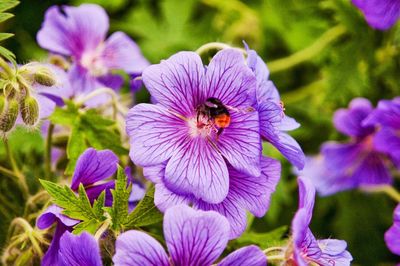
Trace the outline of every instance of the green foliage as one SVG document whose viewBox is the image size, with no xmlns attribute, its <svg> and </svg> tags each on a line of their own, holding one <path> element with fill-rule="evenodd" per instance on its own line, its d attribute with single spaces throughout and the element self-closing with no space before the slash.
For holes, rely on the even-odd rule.
<svg viewBox="0 0 400 266">
<path fill-rule="evenodd" d="M 94 233 L 101 224 L 106 218 L 102 209 L 104 205 L 105 195 L 104 191 L 93 204 L 93 208 L 91 205 L 86 193 L 84 186 L 80 184 L 78 192 L 78 196 L 73 192 L 70 187 L 66 185 L 62 186 L 58 184 L 48 181 L 44 180 L 40 180 L 42 185 L 48 193 L 52 196 L 54 203 L 63 208 L 64 208 L 63 213 L 69 217 L 73 219 L 81 220 L 82 221 L 79 225 L 74 228 L 77 234 L 82 231 L 86 231 Z"/>
<path fill-rule="evenodd" d="M 10 13 L 4 12 L 6 11 L 10 9 L 11 9 L 19 4 L 19 1 L 15 0 L 2 0 L 0 3 L 0 24 L 3 23 L 13 17 L 14 15 Z M 15 64 L 16 64 L 15 57 L 15 56 L 12 52 L 5 48 L 1 46 L 0 47 L 0 56 L 4 57 L 5 58 L 9 61 Z M 0 33 L 0 42 L 1 42 L 13 36 L 13 34 L 9 33 Z"/>
<path fill-rule="evenodd" d="M 112 220 L 112 228 L 117 231 L 123 229 L 123 225 L 125 225 L 128 219 L 129 199 L 131 188 L 128 184 L 127 178 L 122 167 L 118 166 L 117 178 L 115 182 L 115 188 L 112 192 L 113 200 L 112 206 L 106 209 L 110 216 Z"/>
<path fill-rule="evenodd" d="M 103 149 L 111 149 L 117 154 L 125 154 L 129 151 L 121 145 L 121 138 L 117 129 L 115 121 L 105 118 L 95 109 L 90 109 L 86 111 L 79 110 L 72 102 L 67 103 L 65 108 L 61 108 L 57 107 L 55 111 L 50 118 L 53 123 L 71 127 L 71 133 L 68 140 L 67 147 L 67 155 L 69 162 L 65 172 L 66 175 L 71 175 L 75 166 L 77 160 L 80 154 L 88 147 L 93 147 L 100 150 Z"/>
<path fill-rule="evenodd" d="M 132 228 L 154 224 L 162 221 L 162 215 L 154 204 L 154 193 L 155 189 L 153 185 L 148 189 L 146 194 L 142 200 L 138 204 L 135 208 L 129 215 L 125 225 L 128 228 Z"/>
<path fill-rule="evenodd" d="M 258 245 L 262 249 L 266 249 L 272 247 L 277 247 L 284 246 L 288 239 L 284 239 L 284 238 L 288 230 L 288 226 L 281 226 L 269 232 L 264 233 L 252 232 L 253 231 L 242 233 L 244 234 L 234 241 L 240 246 L 244 246 L 252 244 Z"/>
</svg>

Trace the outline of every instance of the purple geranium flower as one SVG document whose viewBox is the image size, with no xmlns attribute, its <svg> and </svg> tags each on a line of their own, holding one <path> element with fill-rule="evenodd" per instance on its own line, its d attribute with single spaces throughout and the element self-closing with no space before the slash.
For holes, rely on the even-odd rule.
<svg viewBox="0 0 400 266">
<path fill-rule="evenodd" d="M 194 208 L 204 210 L 213 210 L 225 216 L 228 220 L 230 224 L 230 228 L 229 239 L 235 238 L 242 234 L 246 227 L 247 222 L 246 215 L 247 210 L 258 217 L 264 216 L 269 207 L 271 194 L 275 191 L 275 188 L 279 180 L 281 167 L 278 161 L 265 157 L 261 158 L 261 176 L 255 177 L 238 171 L 228 164 L 229 182 L 229 191 L 227 196 L 222 202 L 215 204 L 206 202 L 191 195 L 175 193 L 171 191 L 163 181 L 165 178 L 165 164 L 151 167 L 144 168 L 144 175 L 149 179 L 156 184 L 155 189 L 155 204 L 160 210 L 164 212 L 170 207 L 181 204 L 192 204 Z"/>
<path fill-rule="evenodd" d="M 260 130 L 262 137 L 274 146 L 293 164 L 299 169 L 304 168 L 305 156 L 299 144 L 288 134 L 286 132 L 296 129 L 300 126 L 294 119 L 285 115 L 283 105 L 280 99 L 279 93 L 272 81 L 269 78 L 269 71 L 266 65 L 254 50 L 250 50 L 245 44 L 248 55 L 247 64 L 255 74 L 257 81 L 257 88 L 256 92 L 257 98 L 260 123 Z"/>
<path fill-rule="evenodd" d="M 352 0 L 353 4 L 357 6 L 363 13 L 368 24 L 372 27 L 380 30 L 384 30 L 388 29 L 393 26 L 400 17 L 400 0 Z"/>
<path fill-rule="evenodd" d="M 391 251 L 395 254 L 400 255 L 400 204 L 399 204 L 394 211 L 393 224 L 388 230 L 385 234 L 385 240 L 386 244 Z"/>
<path fill-rule="evenodd" d="M 225 49 L 217 53 L 205 69 L 199 55 L 193 52 L 180 52 L 156 65 L 146 68 L 142 75 L 144 83 L 157 104 L 138 104 L 128 112 L 126 123 L 131 146 L 130 156 L 134 163 L 144 167 L 166 163 L 163 183 L 172 191 L 179 194 L 192 195 L 196 198 L 212 204 L 220 203 L 227 197 L 229 189 L 229 179 L 228 164 L 237 170 L 255 177 L 260 176 L 261 140 L 260 141 L 258 112 L 252 107 L 256 105 L 255 91 L 257 79 L 246 64 L 242 53 L 233 49 Z M 223 126 L 215 119 L 220 113 Z"/>
<path fill-rule="evenodd" d="M 169 256 L 165 251 L 161 244 L 144 232 L 133 230 L 125 232 L 118 237 L 116 243 L 116 252 L 112 260 L 116 266 L 123 265 L 139 266 L 146 265 L 163 265 L 167 266 L 172 265 L 188 265 L 208 266 L 217 260 L 227 245 L 229 233 L 229 224 L 226 218 L 213 211 L 196 211 L 185 205 L 180 205 L 168 209 L 164 217 L 164 235 L 168 249 Z M 251 266 L 266 265 L 266 257 L 258 247 L 254 246 L 248 246 L 240 249 L 229 255 L 217 265 L 247 265 Z"/>
<path fill-rule="evenodd" d="M 367 99 L 358 98 L 351 101 L 348 109 L 339 109 L 334 116 L 334 124 L 337 130 L 351 138 L 348 143 L 329 142 L 324 144 L 321 149 L 322 159 L 321 157 L 315 160 L 310 159 L 304 173 L 314 180 L 318 191 L 322 195 L 326 195 L 353 188 L 390 184 L 392 180 L 389 170 L 391 163 L 390 156 L 379 149 L 376 127 L 371 124 L 366 124 L 367 117 L 373 113 L 373 108 L 371 104 Z"/>
<path fill-rule="evenodd" d="M 312 213 L 315 199 L 315 188 L 309 180 L 300 177 L 298 180 L 299 188 L 299 208 L 294 217 L 292 224 L 292 239 L 285 254 L 287 262 L 291 265 L 305 266 L 314 263 L 318 265 L 331 265 L 342 266 L 349 265 L 352 260 L 351 254 L 346 250 L 347 246 L 346 241 L 333 239 L 316 240 L 309 227 L 310 222 L 312 217 Z"/>
<path fill-rule="evenodd" d="M 67 231 L 71 231 L 73 226 L 79 223 L 80 221 L 72 219 L 62 214 L 63 209 L 55 205 L 52 205 L 46 209 L 46 211 L 41 214 L 36 221 L 36 225 L 38 228 L 43 230 L 52 226 L 55 222 L 57 223 L 55 231 L 53 237 L 52 241 L 46 253 L 42 259 L 41 266 L 48 266 L 59 265 L 59 259 L 58 254 L 60 247 L 60 239 L 63 234 Z"/>
<path fill-rule="evenodd" d="M 84 4 L 78 7 L 62 6 L 54 6 L 49 8 L 46 12 L 45 19 L 40 30 L 37 35 L 37 41 L 41 47 L 55 53 L 70 57 L 72 60 L 72 65 L 69 71 L 70 79 L 75 96 L 89 93 L 98 88 L 105 87 L 110 87 L 114 89 L 120 88 L 123 83 L 123 77 L 113 74 L 113 70 L 123 70 L 130 74 L 140 74 L 149 63 L 142 55 L 138 46 L 125 34 L 121 32 L 114 32 L 106 41 L 106 36 L 109 26 L 109 19 L 104 9 L 99 6 L 92 4 Z M 101 102 L 104 98 L 99 98 L 91 104 Z"/>
</svg>

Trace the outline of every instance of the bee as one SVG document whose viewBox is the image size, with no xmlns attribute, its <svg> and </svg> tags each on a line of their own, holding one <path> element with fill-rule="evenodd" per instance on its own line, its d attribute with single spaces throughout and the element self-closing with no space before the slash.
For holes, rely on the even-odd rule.
<svg viewBox="0 0 400 266">
<path fill-rule="evenodd" d="M 224 105 L 218 98 L 210 97 L 201 105 L 196 109 L 197 115 L 197 120 L 198 124 L 201 123 L 201 116 L 206 117 L 209 123 L 210 122 L 216 127 L 217 139 L 221 135 L 225 128 L 226 128 L 230 125 L 231 119 L 230 113 L 227 106 Z"/>
</svg>

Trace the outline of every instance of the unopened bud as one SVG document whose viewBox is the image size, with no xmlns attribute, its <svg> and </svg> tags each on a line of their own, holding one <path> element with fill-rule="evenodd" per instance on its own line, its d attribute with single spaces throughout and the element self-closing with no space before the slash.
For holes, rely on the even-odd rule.
<svg viewBox="0 0 400 266">
<path fill-rule="evenodd" d="M 5 84 L 3 88 L 4 89 L 4 93 L 7 99 L 10 99 L 15 98 L 16 95 L 18 91 L 17 90 L 16 86 L 18 86 L 18 83 L 14 84 L 10 82 L 9 82 Z"/>
<path fill-rule="evenodd" d="M 0 116 L 0 131 L 7 132 L 11 130 L 15 124 L 18 114 L 18 109 L 19 105 L 17 100 L 13 99 L 7 101 L 5 110 L 3 112 Z"/>
<path fill-rule="evenodd" d="M 29 126 L 33 126 L 38 121 L 39 117 L 39 108 L 38 103 L 35 98 L 28 96 L 21 101 L 20 106 L 20 110 L 22 119 L 25 124 Z"/>
<path fill-rule="evenodd" d="M 43 67 L 44 68 L 39 68 L 34 74 L 34 80 L 38 83 L 42 85 L 50 87 L 56 84 L 56 81 L 53 73 L 48 69 Z"/>
</svg>

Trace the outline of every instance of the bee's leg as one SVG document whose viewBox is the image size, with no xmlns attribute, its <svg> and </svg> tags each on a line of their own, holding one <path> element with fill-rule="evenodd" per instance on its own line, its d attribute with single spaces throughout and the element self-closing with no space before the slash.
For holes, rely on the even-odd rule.
<svg viewBox="0 0 400 266">
<path fill-rule="evenodd" d="M 244 114 L 245 113 L 253 112 L 256 110 L 252 107 L 242 108 L 236 108 L 231 106 L 225 105 L 226 108 L 230 111 L 232 111 Z"/>
</svg>

